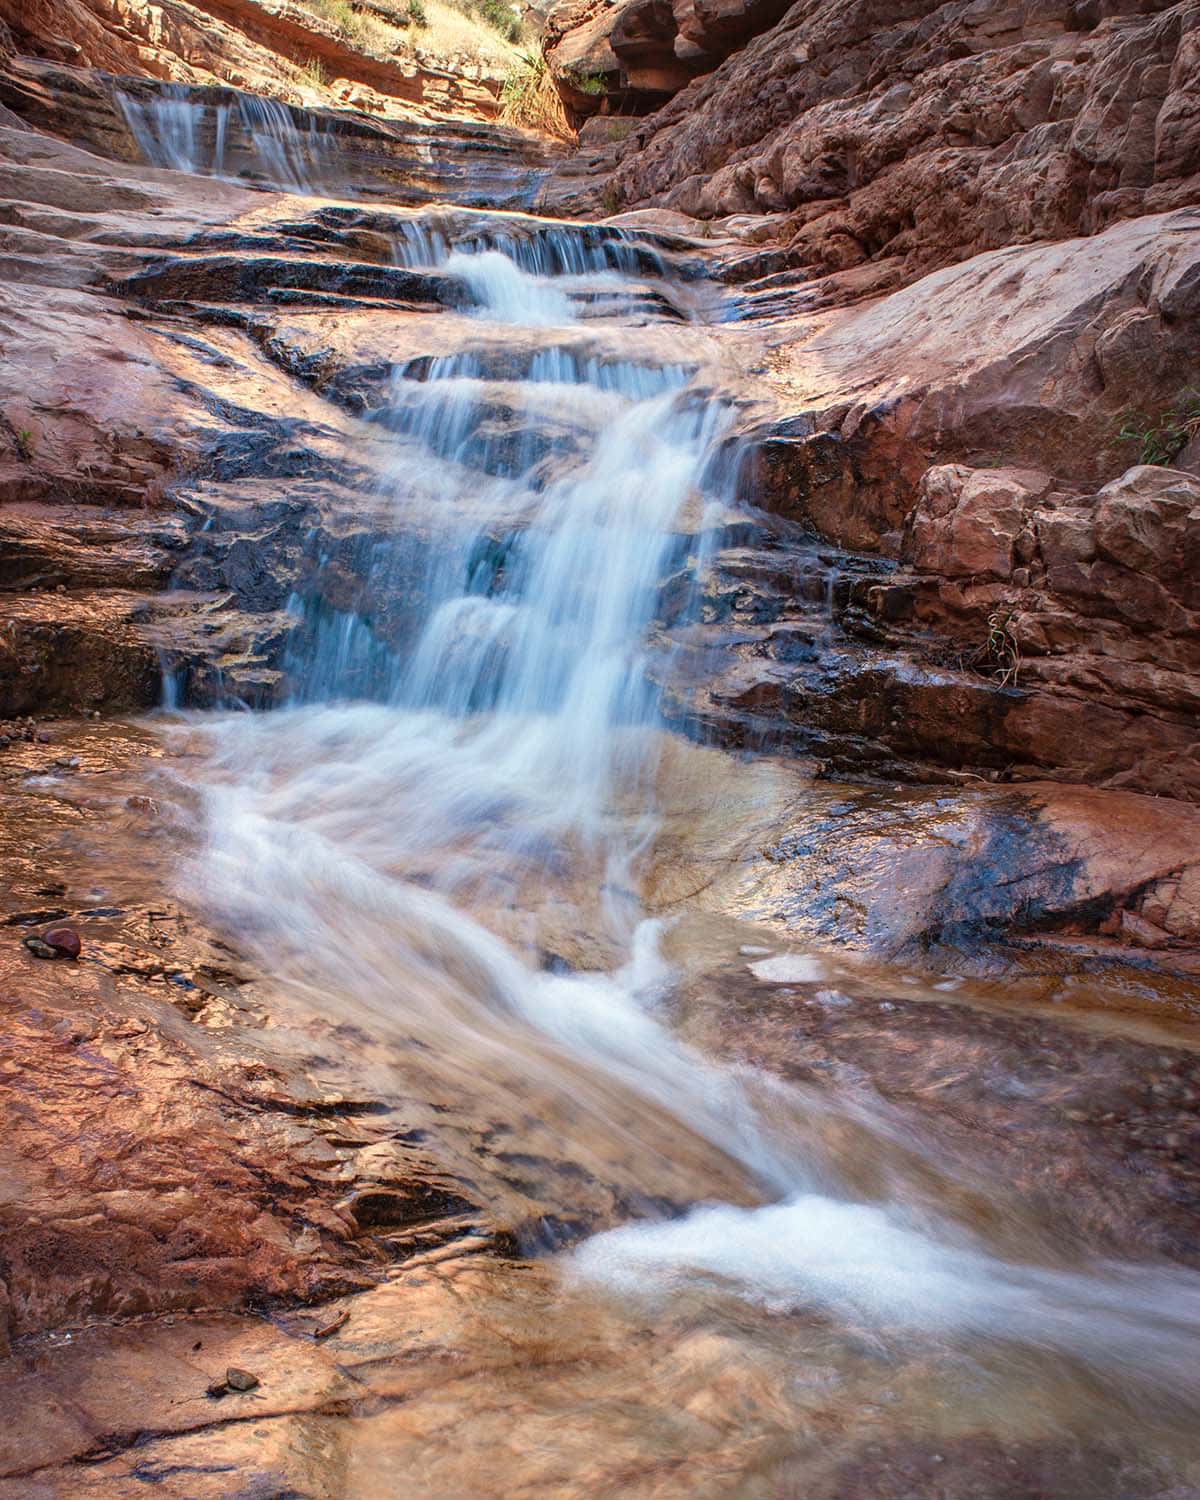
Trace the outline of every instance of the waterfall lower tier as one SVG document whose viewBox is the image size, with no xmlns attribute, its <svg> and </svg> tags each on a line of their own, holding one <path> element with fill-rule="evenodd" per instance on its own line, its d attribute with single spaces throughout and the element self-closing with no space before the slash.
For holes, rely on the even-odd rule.
<svg viewBox="0 0 1200 1500">
<path fill-rule="evenodd" d="M 671 677 L 673 642 L 703 615 L 712 550 L 737 506 L 739 465 L 730 404 L 706 389 L 686 361 L 600 360 L 572 344 L 601 297 L 610 328 L 643 307 L 646 277 L 663 299 L 683 295 L 666 261 L 633 236 L 588 243 L 563 232 L 452 234 L 418 220 L 405 224 L 393 256 L 400 264 L 454 276 L 470 290 L 462 321 L 480 347 L 419 362 L 396 361 L 370 418 L 385 447 L 377 504 L 422 521 L 374 534 L 355 571 L 357 594 L 333 607 L 318 583 L 292 595 L 291 705 L 266 716 L 237 714 L 188 724 L 206 748 L 208 845 L 190 868 L 192 896 L 315 1012 L 400 1049 L 416 1046 L 445 1087 L 501 1111 L 528 1100 L 579 1174 L 577 1213 L 590 1231 L 564 1265 L 570 1282 L 657 1304 L 712 1298 L 956 1349 L 1006 1345 L 1035 1361 L 1067 1361 L 1176 1398 L 1200 1343 L 1200 1278 L 1188 1270 L 1045 1258 L 1036 1211 L 1011 1204 L 1009 1221 L 986 1226 L 966 1205 L 990 1190 L 972 1170 L 933 1161 L 900 1133 L 880 1100 L 838 1101 L 749 1067 L 720 1065 L 676 1033 L 684 974 L 677 937 L 646 902 L 664 839 L 681 838 L 676 777 L 714 774 L 702 751 L 684 752 L 663 730 L 659 684 Z M 447 1157 L 530 1249 L 556 1244 L 499 1156 L 457 1143 Z M 784 954 L 773 960 L 784 979 L 827 980 L 827 960 Z M 519 359 L 488 347 L 515 329 L 537 330 L 537 353 Z M 549 1156 L 544 1125 L 528 1125 L 523 1157 Z M 864 1192 L 855 1150 L 878 1154 L 878 1179 Z M 402 626 L 382 626 L 399 592 L 411 595 Z M 665 581 L 684 580 L 669 602 L 673 634 L 663 631 Z M 734 770 L 725 765 L 709 790 L 727 799 Z"/>
</svg>

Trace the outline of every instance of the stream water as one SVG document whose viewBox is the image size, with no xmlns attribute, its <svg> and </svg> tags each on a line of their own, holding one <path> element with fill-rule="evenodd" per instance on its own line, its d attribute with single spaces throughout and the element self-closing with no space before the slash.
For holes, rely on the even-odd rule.
<svg viewBox="0 0 1200 1500">
<path fill-rule="evenodd" d="M 796 1317 L 819 1320 L 822 1340 L 955 1372 L 964 1408 L 1041 1431 L 1047 1401 L 1064 1431 L 1154 1423 L 1162 1446 L 1187 1453 L 1200 1346 L 1200 1276 L 1167 1263 L 1128 1265 L 1083 1254 L 1017 1201 L 992 1217 L 977 1208 L 995 1189 L 987 1174 L 943 1158 L 863 1091 L 843 1098 L 711 1056 L 681 1022 L 683 994 L 696 991 L 685 936 L 647 911 L 643 886 L 665 826 L 679 835 L 676 784 L 718 753 L 689 747 L 663 727 L 656 683 L 671 672 L 654 625 L 664 578 L 683 567 L 694 578 L 735 503 L 730 410 L 681 363 L 581 358 L 570 338 L 581 322 L 644 323 L 661 297 L 685 320 L 698 306 L 634 237 L 590 246 L 571 229 L 447 242 L 432 221 L 412 220 L 395 245 L 399 264 L 444 268 L 471 288 L 473 347 L 396 376 L 375 422 L 391 444 L 382 500 L 426 505 L 436 537 L 373 539 L 351 608 L 297 587 L 288 670 L 293 701 L 274 712 L 191 715 L 184 732 L 203 741 L 206 843 L 185 874 L 190 896 L 313 1014 L 352 1026 L 375 1042 L 372 1066 L 387 1070 L 386 1050 L 416 1052 L 444 1094 L 502 1126 L 531 1160 L 555 1161 L 558 1180 L 518 1190 L 495 1156 L 448 1122 L 446 1151 L 530 1252 L 557 1251 L 564 1292 L 721 1324 L 743 1341 L 775 1344 Z M 522 368 L 505 370 L 504 400 L 519 402 L 523 424 L 489 429 L 497 382 L 480 350 L 495 329 L 533 329 Z M 825 973 L 818 957 L 775 951 L 780 977 L 804 983 Z M 403 589 L 417 602 L 400 637 L 377 626 Z M 745 968 L 736 933 L 722 940 L 722 963 Z M 910 1427 L 919 1396 L 893 1396 Z M 794 1359 L 812 1358 L 799 1334 Z"/>
</svg>

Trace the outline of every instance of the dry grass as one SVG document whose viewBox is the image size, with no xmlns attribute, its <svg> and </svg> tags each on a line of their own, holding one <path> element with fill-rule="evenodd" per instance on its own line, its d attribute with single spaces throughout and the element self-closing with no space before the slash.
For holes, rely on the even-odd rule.
<svg viewBox="0 0 1200 1500">
<path fill-rule="evenodd" d="M 428 24 L 413 33 L 410 44 L 439 58 L 461 59 L 491 67 L 505 74 L 520 62 L 520 54 L 517 48 L 477 14 L 463 10 L 442 0 L 423 0 Z"/>
<path fill-rule="evenodd" d="M 523 55 L 517 67 L 507 75 L 502 96 L 502 106 L 499 118 L 503 123 L 543 132 L 561 139 L 574 139 L 575 133 L 568 120 L 562 100 L 553 82 L 540 49 Z"/>
<path fill-rule="evenodd" d="M 355 49 L 374 56 L 386 56 L 394 54 L 404 42 L 404 32 L 386 23 L 370 12 L 354 7 L 345 0 L 302 0 L 307 8 L 332 23 L 342 38 Z"/>
<path fill-rule="evenodd" d="M 520 52 L 501 30 L 508 28 L 509 14 L 503 0 L 413 0 L 372 0 L 370 12 L 345 0 L 301 0 L 307 9 L 331 23 L 342 38 L 352 49 L 380 58 L 410 56 L 419 51 L 448 66 L 472 64 L 494 74 L 506 75 L 520 65 Z M 394 18 L 394 24 L 383 18 L 386 14 Z"/>
</svg>

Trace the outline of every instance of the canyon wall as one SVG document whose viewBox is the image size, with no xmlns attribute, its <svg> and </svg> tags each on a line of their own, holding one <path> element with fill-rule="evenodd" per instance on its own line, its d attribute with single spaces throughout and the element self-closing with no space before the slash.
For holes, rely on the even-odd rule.
<svg viewBox="0 0 1200 1500">
<path fill-rule="evenodd" d="M 780 214 L 793 265 L 825 271 L 888 258 L 907 276 L 995 246 L 1095 232 L 1118 219 L 1195 202 L 1200 188 L 1200 8 L 1193 2 L 1158 5 L 1147 0 L 1027 0 L 999 5 L 921 0 L 800 0 L 774 25 L 769 9 L 729 6 L 723 35 L 739 45 L 718 67 L 680 88 L 657 112 L 610 137 L 604 189 L 621 208 L 656 204 L 708 219 L 734 214 Z M 590 108 L 620 107 L 629 71 L 606 72 L 601 49 L 578 50 L 591 21 L 557 32 L 576 12 L 561 6 L 549 16 L 550 57 L 568 102 L 579 108 L 578 77 L 588 80 Z M 606 10 L 609 52 L 620 62 L 622 41 L 645 10 L 661 21 L 666 50 L 692 57 L 696 5 L 680 0 L 671 8 L 633 2 Z"/>
</svg>

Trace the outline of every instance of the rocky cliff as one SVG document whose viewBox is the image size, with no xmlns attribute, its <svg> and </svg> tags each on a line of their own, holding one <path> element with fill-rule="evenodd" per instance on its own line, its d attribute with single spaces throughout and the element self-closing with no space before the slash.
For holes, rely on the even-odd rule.
<svg viewBox="0 0 1200 1500">
<path fill-rule="evenodd" d="M 709 219 L 732 214 L 781 214 L 777 234 L 790 248 L 789 264 L 819 272 L 885 260 L 906 277 L 996 246 L 1096 232 L 1116 220 L 1194 202 L 1200 189 L 1200 11 L 1194 3 L 1157 4 L 1139 0 L 1037 0 L 1008 4 L 800 0 L 780 18 L 756 5 L 721 7 L 723 47 L 737 47 L 718 67 L 682 87 L 655 113 L 612 135 L 608 201 L 626 207 L 657 204 Z M 600 19 L 574 22 L 576 11 L 561 7 L 550 16 L 550 57 L 570 101 L 579 108 L 578 77 L 591 81 L 590 108 L 621 107 L 626 73 L 606 67 L 602 48 L 590 39 Z M 631 2 L 601 10 L 610 54 L 617 60 L 639 17 L 656 18 L 666 54 L 690 58 L 708 12 L 684 0 L 670 7 Z"/>
</svg>

